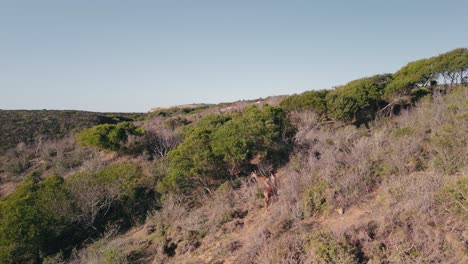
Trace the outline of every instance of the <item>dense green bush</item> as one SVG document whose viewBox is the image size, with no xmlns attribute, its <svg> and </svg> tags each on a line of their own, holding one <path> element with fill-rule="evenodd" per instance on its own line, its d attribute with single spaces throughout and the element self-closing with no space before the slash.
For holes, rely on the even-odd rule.
<svg viewBox="0 0 468 264">
<path fill-rule="evenodd" d="M 358 257 L 359 249 L 353 245 L 344 237 L 335 237 L 332 233 L 328 232 L 315 232 L 312 236 L 309 246 L 312 248 L 314 257 L 318 263 L 337 264 L 342 264 L 363 263 Z"/>
<path fill-rule="evenodd" d="M 187 132 L 182 143 L 169 153 L 169 173 L 159 185 L 161 189 L 177 187 L 183 189 L 201 186 L 209 189 L 228 177 L 244 173 L 249 170 L 250 160 L 254 155 L 259 155 L 277 165 L 281 158 L 284 162 L 294 132 L 284 111 L 277 107 L 266 106 L 261 110 L 255 107 L 246 108 L 243 113 L 228 115 L 219 115 L 209 116 L 203 119 Z"/>
<path fill-rule="evenodd" d="M 388 73 L 383 75 L 377 75 L 356 80 L 329 92 L 326 97 L 329 117 L 339 120 L 350 121 L 365 121 L 373 117 L 383 102 L 382 97 L 383 92 L 387 84 L 392 80 L 392 76 Z"/>
<path fill-rule="evenodd" d="M 327 205 L 327 201 L 325 196 L 325 192 L 328 187 L 325 182 L 321 182 L 311 186 L 303 191 L 302 196 L 301 205 L 305 216 L 308 217 L 316 215 L 320 213 Z"/>
<path fill-rule="evenodd" d="M 288 144 L 293 135 L 293 131 L 285 112 L 277 107 L 266 106 L 261 110 L 255 107 L 246 108 L 241 115 L 236 115 L 229 121 L 215 132 L 212 137 L 211 145 L 215 154 L 222 157 L 229 169 L 229 172 L 232 176 L 238 174 L 245 170 L 249 160 L 255 155 L 260 154 L 273 162 L 281 158 L 287 151 Z"/>
<path fill-rule="evenodd" d="M 85 172 L 75 174 L 67 178 L 66 185 L 72 196 L 75 212 L 73 213 L 76 217 L 75 221 L 86 227 L 94 227 L 104 222 L 113 207 L 121 207 L 126 205 L 135 206 L 135 204 L 131 205 L 131 200 L 135 198 L 138 185 L 142 174 L 141 169 L 137 164 L 127 163 L 110 165 L 96 172 Z M 120 217 L 125 217 L 125 212 L 121 212 Z"/>
<path fill-rule="evenodd" d="M 232 118 L 227 115 L 212 115 L 206 117 L 198 123 L 187 132 L 183 141 L 174 149 L 170 151 L 168 156 L 169 162 L 169 173 L 159 184 L 160 190 L 178 187 L 184 189 L 197 184 L 208 188 L 211 184 L 211 180 L 224 176 L 223 173 L 224 170 L 222 162 L 222 158 L 216 156 L 210 145 L 212 133 L 226 122 Z"/>
<path fill-rule="evenodd" d="M 72 175 L 65 180 L 58 176 L 50 176 L 40 181 L 39 174 L 33 173 L 26 182 L 20 185 L 14 193 L 0 201 L 0 260 L 5 260 L 5 263 L 15 263 L 38 262 L 44 257 L 74 246 L 81 241 L 102 231 L 109 222 L 115 221 L 122 225 L 126 222 L 133 220 L 145 215 L 149 198 L 148 194 L 141 191 L 140 184 L 142 172 L 140 166 L 136 164 L 125 163 L 108 166 L 96 172 L 85 172 Z"/>
<path fill-rule="evenodd" d="M 432 58 L 419 60 L 409 63 L 394 74 L 394 79 L 385 89 L 385 95 L 388 97 L 395 94 L 402 95 L 407 95 L 411 93 L 412 89 L 417 87 L 429 85 L 431 81 L 437 80 L 437 68 L 435 65 L 437 58 Z"/>
<path fill-rule="evenodd" d="M 70 215 L 70 197 L 68 192 L 65 188 L 63 178 L 59 177 L 49 177 L 40 183 L 35 179 L 30 179 L 19 186 L 16 192 L 4 200 L 0 202 L 0 259 L 8 263 L 17 263 L 35 261 L 57 249 L 59 243 L 58 239 L 67 228 L 68 218 Z"/>
<path fill-rule="evenodd" d="M 442 78 L 445 84 L 450 84 L 451 87 L 455 84 L 463 84 L 467 82 L 468 72 L 468 49 L 464 48 L 460 48 L 434 57 L 419 60 L 409 63 L 396 72 L 393 76 L 393 80 L 385 89 L 385 96 L 387 100 L 392 101 L 397 100 L 403 96 L 417 96 L 417 93 L 421 87 L 427 87 L 436 83 Z"/>
<path fill-rule="evenodd" d="M 143 135 L 144 132 L 142 128 L 137 127 L 129 122 L 122 122 L 118 124 L 104 124 L 95 126 L 91 128 L 85 129 L 78 133 L 76 136 L 77 141 L 82 145 L 96 147 L 109 150 L 118 150 L 123 143 L 127 142 L 128 135 Z"/>
<path fill-rule="evenodd" d="M 468 84 L 468 49 L 460 48 L 437 56 L 412 62 L 403 67 L 394 74 L 382 74 L 356 80 L 350 82 L 345 85 L 332 90 L 308 91 L 301 94 L 288 96 L 281 102 L 280 106 L 287 111 L 312 110 L 326 117 L 336 120 L 350 122 L 352 121 L 359 125 L 373 119 L 378 111 L 384 108 L 392 112 L 395 105 L 410 105 L 424 96 L 431 93 L 441 79 L 452 88 L 454 84 Z M 437 85 L 437 89 L 448 89 Z"/>
<path fill-rule="evenodd" d="M 307 91 L 298 95 L 296 94 L 287 97 L 282 100 L 280 104 L 280 107 L 287 111 L 310 110 L 312 110 L 322 114 L 326 113 L 327 109 L 326 100 L 326 96 L 329 91 L 327 90 L 322 90 L 318 91 Z"/>
<path fill-rule="evenodd" d="M 438 73 L 442 75 L 445 83 L 451 86 L 455 84 L 464 84 L 468 83 L 468 48 L 459 48 L 452 51 L 442 54 L 438 56 L 438 60 L 436 65 Z"/>
</svg>

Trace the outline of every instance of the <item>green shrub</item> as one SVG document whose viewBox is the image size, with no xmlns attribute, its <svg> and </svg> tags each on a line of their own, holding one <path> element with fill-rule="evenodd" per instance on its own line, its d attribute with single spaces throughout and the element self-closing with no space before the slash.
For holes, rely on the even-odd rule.
<svg viewBox="0 0 468 264">
<path fill-rule="evenodd" d="M 429 85 L 429 83 L 437 78 L 437 69 L 433 66 L 436 61 L 435 57 L 428 59 L 423 59 L 412 62 L 403 67 L 393 75 L 393 81 L 389 83 L 385 90 L 385 96 L 389 98 L 394 95 L 410 95 L 413 89 L 421 86 L 425 86 Z"/>
<path fill-rule="evenodd" d="M 439 204 L 445 212 L 449 212 L 460 217 L 465 220 L 468 215 L 468 178 L 465 176 L 463 176 L 449 184 L 443 187 L 439 192 L 437 199 Z"/>
<path fill-rule="evenodd" d="M 444 125 L 436 129 L 436 132 L 430 138 L 430 140 L 434 154 L 434 167 L 439 171 L 448 174 L 455 174 L 460 168 L 466 164 L 467 160 L 467 152 L 466 148 L 468 141 L 467 134 L 451 125 Z"/>
<path fill-rule="evenodd" d="M 107 166 L 103 169 L 96 172 L 85 172 L 72 175 L 67 178 L 66 185 L 72 196 L 75 210 L 74 214 L 77 218 L 75 220 L 85 227 L 91 227 L 98 223 L 104 222 L 111 207 L 124 207 L 117 217 L 124 218 L 128 213 L 132 212 L 133 207 L 138 208 L 137 200 L 135 201 L 136 195 L 136 191 L 139 185 L 139 180 L 141 177 L 141 168 L 136 164 L 126 163 Z"/>
<path fill-rule="evenodd" d="M 222 158 L 215 155 L 210 145 L 211 135 L 215 130 L 226 122 L 232 118 L 227 115 L 214 115 L 206 117 L 202 120 L 186 133 L 184 140 L 174 149 L 170 151 L 168 156 L 169 164 L 169 170 L 167 175 L 162 181 L 158 183 L 158 190 L 163 192 L 177 188 L 182 189 L 189 189 L 196 186 L 201 186 L 208 188 L 212 185 L 212 181 L 223 176 L 223 165 Z"/>
<path fill-rule="evenodd" d="M 388 74 L 384 74 L 356 80 L 329 92 L 326 97 L 327 102 L 328 116 L 337 120 L 350 121 L 357 121 L 362 122 L 374 117 L 376 112 L 379 108 L 383 101 L 382 97 L 383 91 L 392 78 L 392 75 Z"/>
<path fill-rule="evenodd" d="M 402 128 L 397 128 L 392 131 L 391 136 L 395 138 L 399 138 L 403 137 L 410 136 L 413 134 L 414 134 L 414 129 L 410 127 L 400 127 Z"/>
<path fill-rule="evenodd" d="M 307 91 L 299 95 L 295 94 L 287 97 L 282 100 L 280 104 L 280 107 L 287 111 L 312 110 L 318 113 L 325 114 L 327 110 L 327 103 L 325 98 L 329 91 L 327 90 L 321 90 L 319 91 Z"/>
<path fill-rule="evenodd" d="M 318 263 L 331 264 L 347 264 L 362 263 L 358 258 L 359 249 L 351 244 L 347 239 L 343 237 L 337 238 L 330 232 L 318 232 L 313 234 L 309 245 L 312 249 L 314 254 L 313 255 Z"/>
<path fill-rule="evenodd" d="M 79 143 L 84 146 L 98 147 L 98 148 L 110 150 L 118 150 L 122 144 L 127 142 L 128 135 L 143 135 L 144 132 L 142 128 L 137 127 L 129 122 L 122 122 L 115 125 L 113 124 L 106 124 L 98 125 L 88 129 L 84 129 L 76 135 L 76 138 Z"/>
<path fill-rule="evenodd" d="M 103 253 L 105 261 L 105 264 L 126 264 L 128 263 L 126 254 L 121 251 L 123 250 L 116 248 L 110 248 L 106 250 Z"/>
<path fill-rule="evenodd" d="M 0 202 L 0 259 L 8 263 L 21 263 L 33 261 L 38 261 L 42 256 L 54 252 L 59 246 L 58 239 L 66 229 L 68 223 L 67 218 L 70 211 L 70 200 L 68 192 L 65 188 L 63 178 L 51 176 L 40 182 L 34 179 L 28 180 L 18 187 L 15 193 Z"/>
<path fill-rule="evenodd" d="M 169 168 L 167 176 L 158 185 L 159 191 L 165 191 L 173 189 L 188 190 L 198 187 L 202 187 L 206 189 L 211 189 L 225 180 L 230 176 L 246 173 L 251 165 L 249 162 L 254 155 L 260 155 L 272 163 L 279 164 L 286 159 L 290 149 L 290 145 L 294 130 L 290 124 L 285 112 L 281 108 L 268 106 L 264 106 L 262 111 L 255 107 L 246 108 L 243 113 L 228 115 L 214 115 L 206 117 L 196 124 L 186 132 L 184 140 L 168 154 Z"/>
<path fill-rule="evenodd" d="M 33 144 L 37 138 L 58 139 L 65 137 L 71 132 L 96 125 L 101 124 L 114 124 L 123 121 L 129 121 L 142 118 L 144 114 L 135 113 L 129 114 L 120 113 L 111 115 L 91 112 L 66 110 L 0 110 L 0 136 L 0 154 L 22 142 L 28 145 Z"/>
<path fill-rule="evenodd" d="M 464 48 L 460 48 L 449 52 L 441 54 L 437 56 L 408 63 L 393 75 L 393 80 L 385 89 L 385 98 L 390 101 L 402 96 L 410 96 L 413 100 L 417 99 L 431 91 L 430 87 L 442 77 L 445 81 L 445 82 L 451 86 L 464 83 L 468 72 L 468 49 Z"/>
<path fill-rule="evenodd" d="M 327 205 L 327 201 L 325 196 L 325 192 L 328 187 L 325 182 L 321 182 L 311 186 L 303 191 L 302 196 L 302 209 L 306 217 L 314 216 L 320 213 Z"/>
<path fill-rule="evenodd" d="M 278 107 L 264 106 L 262 111 L 255 107 L 250 107 L 245 109 L 242 115 L 236 115 L 213 133 L 210 143 L 215 154 L 222 157 L 228 168 L 230 175 L 235 175 L 245 170 L 253 156 L 260 153 L 272 160 L 284 158 L 284 154 L 288 152 L 289 142 L 293 135 L 293 131 L 285 112 Z"/>
</svg>

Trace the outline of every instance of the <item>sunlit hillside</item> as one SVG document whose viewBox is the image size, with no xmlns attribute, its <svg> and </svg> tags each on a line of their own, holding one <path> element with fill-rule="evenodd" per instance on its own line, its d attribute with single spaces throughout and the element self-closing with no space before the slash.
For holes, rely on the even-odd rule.
<svg viewBox="0 0 468 264">
<path fill-rule="evenodd" d="M 0 163 L 0 263 L 315 263 L 468 263 L 468 48 L 459 48 L 446 53 L 408 63 L 396 72 L 364 77 L 329 90 L 313 90 L 298 94 L 219 104 L 198 104 L 156 109 L 144 114 L 107 114 L 71 111 L 0 111 L 1 132 Z"/>
</svg>

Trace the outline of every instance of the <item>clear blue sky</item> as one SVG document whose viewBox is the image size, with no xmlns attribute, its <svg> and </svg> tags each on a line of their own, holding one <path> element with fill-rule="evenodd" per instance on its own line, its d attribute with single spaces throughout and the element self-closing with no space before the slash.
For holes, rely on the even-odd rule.
<svg viewBox="0 0 468 264">
<path fill-rule="evenodd" d="M 72 109 L 96 111 L 146 111 L 153 107 L 192 103 L 214 103 L 302 92 L 306 90 L 330 88 L 364 76 L 395 71 L 409 61 L 434 55 L 459 47 L 468 47 L 468 0 L 423 1 L 379 0 L 357 1 L 298 1 L 212 0 L 167 1 L 113 0 L 10 0 L 0 0 L 0 109 Z"/>
</svg>

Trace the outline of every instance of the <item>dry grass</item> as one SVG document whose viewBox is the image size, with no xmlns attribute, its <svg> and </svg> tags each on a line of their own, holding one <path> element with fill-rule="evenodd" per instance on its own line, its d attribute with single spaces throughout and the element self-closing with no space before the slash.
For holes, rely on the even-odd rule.
<svg viewBox="0 0 468 264">
<path fill-rule="evenodd" d="M 294 113 L 293 119 L 298 128 L 294 154 L 287 165 L 278 171 L 278 196 L 274 198 L 268 212 L 263 208 L 259 188 L 247 179 L 224 185 L 212 194 L 201 198 L 199 204 L 191 204 L 181 196 L 166 196 L 161 208 L 149 218 L 147 225 L 154 225 L 156 231 L 150 235 L 157 250 L 146 252 L 156 263 L 460 263 L 467 262 L 467 208 L 468 154 L 468 92 L 462 89 L 442 98 L 425 99 L 417 106 L 394 117 L 384 117 L 373 122 L 370 129 L 334 124 L 320 124 L 320 117 L 312 112 Z M 173 257 L 166 253 L 171 245 L 176 246 Z"/>
</svg>

